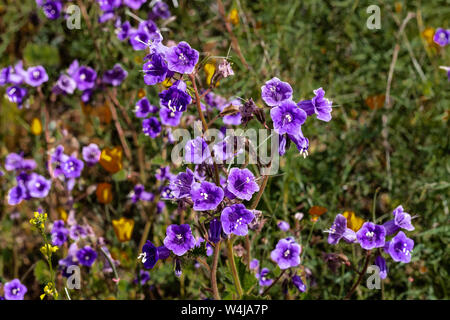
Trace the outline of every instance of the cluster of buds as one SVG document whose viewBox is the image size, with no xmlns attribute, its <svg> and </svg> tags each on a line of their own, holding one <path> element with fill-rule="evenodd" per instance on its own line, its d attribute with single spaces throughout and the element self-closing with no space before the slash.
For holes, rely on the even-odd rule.
<svg viewBox="0 0 450 320">
<path fill-rule="evenodd" d="M 58 293 L 53 283 L 54 282 L 48 282 L 44 289 L 44 293 L 40 295 L 40 299 L 43 300 L 46 295 L 55 297 L 53 298 L 56 299 L 57 299 L 58 295 Z"/>
<path fill-rule="evenodd" d="M 47 214 L 45 213 L 34 212 L 34 219 L 33 217 L 30 221 L 30 224 L 36 228 L 41 234 L 43 234 L 45 229 L 45 223 L 47 219 Z"/>
</svg>

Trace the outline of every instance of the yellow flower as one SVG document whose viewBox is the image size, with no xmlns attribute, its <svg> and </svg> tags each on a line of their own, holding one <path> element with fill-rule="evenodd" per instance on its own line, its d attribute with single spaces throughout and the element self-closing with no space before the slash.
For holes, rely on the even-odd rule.
<svg viewBox="0 0 450 320">
<path fill-rule="evenodd" d="M 233 8 L 235 9 L 232 9 L 229 15 L 229 18 L 230 22 L 234 25 L 238 25 L 239 23 L 239 15 L 237 9 Z"/>
<path fill-rule="evenodd" d="M 108 183 L 99 183 L 97 186 L 96 194 L 97 198 L 98 201 L 103 204 L 107 204 L 111 202 L 112 202 L 113 198 L 112 189 L 112 185 Z"/>
<path fill-rule="evenodd" d="M 364 222 L 365 221 L 361 218 L 356 216 L 354 212 L 350 211 L 345 211 L 343 214 L 344 216 L 347 220 L 347 227 L 356 232 L 361 228 Z"/>
<path fill-rule="evenodd" d="M 29 221 L 31 225 L 38 229 L 39 232 L 42 233 L 44 232 L 45 222 L 47 219 L 47 214 L 45 213 L 34 212 L 34 218 L 30 219 L 30 221 Z"/>
<path fill-rule="evenodd" d="M 428 44 L 429 45 L 431 46 L 435 44 L 433 40 L 434 35 L 435 33 L 435 29 L 430 27 L 427 27 L 422 33 L 423 38 L 425 39 Z"/>
<path fill-rule="evenodd" d="M 36 136 L 41 134 L 42 132 L 42 126 L 41 122 L 39 118 L 33 118 L 32 121 L 31 126 L 31 130 L 32 134 L 36 135 Z"/>
<path fill-rule="evenodd" d="M 112 220 L 113 228 L 116 235 L 120 242 L 125 242 L 130 241 L 134 226 L 134 220 L 123 217 L 117 220 Z"/>
<path fill-rule="evenodd" d="M 106 170 L 111 173 L 115 173 L 121 170 L 122 168 L 122 160 L 123 152 L 122 147 L 118 146 L 113 148 L 106 148 L 102 150 L 99 163 Z"/>
<path fill-rule="evenodd" d="M 166 78 L 162 83 L 162 85 L 166 88 L 168 88 L 172 86 L 173 82 L 173 81 L 168 78 Z"/>
<path fill-rule="evenodd" d="M 142 87 L 140 90 L 139 88 L 138 94 L 138 98 L 141 99 L 145 97 L 146 95 L 145 91 Z"/>
<path fill-rule="evenodd" d="M 44 294 L 40 295 L 40 299 L 42 300 L 46 295 L 53 296 L 56 300 L 58 296 L 58 293 L 52 282 L 48 282 L 46 286 L 44 288 Z"/>
<path fill-rule="evenodd" d="M 208 86 L 211 84 L 211 81 L 214 74 L 215 74 L 216 66 L 215 62 L 209 62 L 204 66 L 204 70 L 206 74 L 206 82 Z"/>
<path fill-rule="evenodd" d="M 41 253 L 46 257 L 50 257 L 52 253 L 56 252 L 59 248 L 57 246 L 53 246 L 50 244 L 46 244 L 40 248 Z"/>
</svg>

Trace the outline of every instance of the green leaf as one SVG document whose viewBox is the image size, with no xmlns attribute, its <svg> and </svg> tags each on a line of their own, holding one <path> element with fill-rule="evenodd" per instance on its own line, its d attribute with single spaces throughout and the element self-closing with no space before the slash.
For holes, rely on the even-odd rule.
<svg viewBox="0 0 450 320">
<path fill-rule="evenodd" d="M 115 181 L 119 182 L 121 181 L 125 181 L 127 179 L 127 175 L 125 171 L 125 170 L 121 169 L 123 170 L 121 170 L 113 175 L 112 174 L 112 179 Z"/>
<path fill-rule="evenodd" d="M 42 260 L 39 260 L 36 264 L 35 268 L 34 269 L 34 275 L 37 281 L 41 284 L 45 284 L 49 281 L 50 277 L 50 272 L 49 272 L 47 263 Z"/>
</svg>

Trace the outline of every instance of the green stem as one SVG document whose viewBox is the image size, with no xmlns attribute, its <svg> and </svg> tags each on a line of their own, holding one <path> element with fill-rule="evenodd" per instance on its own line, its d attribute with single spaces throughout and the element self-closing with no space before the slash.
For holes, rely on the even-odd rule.
<svg viewBox="0 0 450 320">
<path fill-rule="evenodd" d="M 240 281 L 237 271 L 235 262 L 233 248 L 231 239 L 227 239 L 227 250 L 229 263 L 230 269 L 235 285 L 239 300 L 240 298 L 241 300 L 243 293 L 243 292 Z"/>
<path fill-rule="evenodd" d="M 311 239 L 313 232 L 316 222 L 315 223 L 314 221 L 312 226 L 306 242 L 305 247 L 304 245 L 303 251 L 301 255 L 302 260 L 303 258 L 307 248 L 309 247 L 309 243 Z"/>
<path fill-rule="evenodd" d="M 214 250 L 213 263 L 211 269 L 211 284 L 213 292 L 214 299 L 217 300 L 221 300 L 221 298 L 218 290 L 216 273 L 217 275 L 218 257 L 219 259 L 221 241 L 220 241 L 215 245 Z"/>
</svg>

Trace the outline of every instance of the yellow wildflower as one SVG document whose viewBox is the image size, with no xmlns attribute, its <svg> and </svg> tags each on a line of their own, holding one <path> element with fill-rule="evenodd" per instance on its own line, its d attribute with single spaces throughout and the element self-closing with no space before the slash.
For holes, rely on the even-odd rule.
<svg viewBox="0 0 450 320">
<path fill-rule="evenodd" d="M 112 185 L 108 183 L 99 183 L 97 186 L 96 194 L 97 198 L 98 201 L 103 204 L 107 204 L 111 202 L 112 202 L 113 198 L 112 189 Z"/>
<path fill-rule="evenodd" d="M 345 211 L 343 214 L 344 216 L 347 220 L 347 227 L 356 232 L 361 228 L 364 222 L 365 221 L 361 218 L 356 216 L 354 212 L 350 211 Z"/>
<path fill-rule="evenodd" d="M 116 220 L 112 220 L 113 228 L 116 235 L 120 242 L 125 242 L 130 241 L 134 226 L 134 220 L 123 217 L 119 218 L 121 219 Z"/>
<path fill-rule="evenodd" d="M 31 130 L 32 134 L 37 136 L 41 134 L 42 132 L 42 124 L 39 118 L 33 118 L 31 124 Z"/>
<path fill-rule="evenodd" d="M 232 24 L 236 26 L 237 25 L 239 24 L 239 15 L 237 9 L 233 8 L 235 9 L 232 9 L 229 15 L 229 19 Z"/>
<path fill-rule="evenodd" d="M 56 252 L 59 248 L 57 246 L 53 246 L 50 244 L 46 244 L 40 248 L 41 253 L 46 257 L 50 257 L 52 253 Z"/>
<path fill-rule="evenodd" d="M 122 168 L 122 160 L 123 152 L 122 147 L 118 146 L 113 148 L 106 148 L 102 150 L 99 163 L 106 170 L 111 173 L 115 173 L 121 170 Z"/>
<path fill-rule="evenodd" d="M 48 282 L 46 286 L 44 288 L 44 294 L 40 295 L 40 299 L 43 300 L 43 299 L 46 295 L 51 296 L 53 296 L 56 300 L 58 296 L 58 293 L 52 282 Z"/>
<path fill-rule="evenodd" d="M 214 62 L 209 62 L 205 64 L 204 69 L 204 70 L 206 74 L 206 82 L 208 86 L 211 84 L 212 77 L 214 76 L 216 69 L 216 63 Z"/>
</svg>

